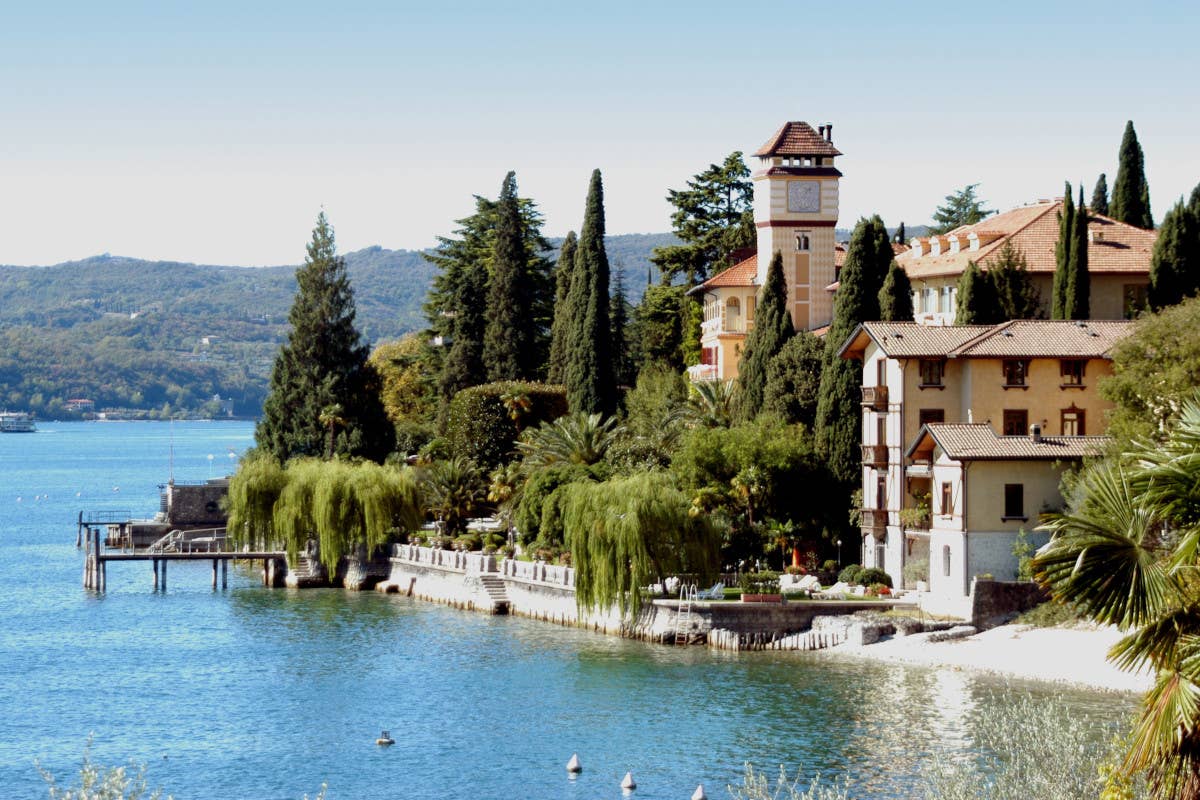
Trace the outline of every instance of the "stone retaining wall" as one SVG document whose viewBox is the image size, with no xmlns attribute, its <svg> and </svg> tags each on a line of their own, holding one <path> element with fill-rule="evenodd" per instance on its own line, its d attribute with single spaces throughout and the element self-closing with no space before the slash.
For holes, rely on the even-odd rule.
<svg viewBox="0 0 1200 800">
<path fill-rule="evenodd" d="M 510 613 L 556 624 L 583 627 L 600 633 L 656 642 L 675 643 L 680 617 L 680 601 L 656 599 L 643 604 L 636 619 L 624 619 L 618 609 L 581 611 L 576 604 L 573 568 L 505 559 L 498 562 L 494 557 L 434 550 L 405 544 L 393 547 L 390 577 L 376 586 L 377 591 L 400 593 L 469 610 Z M 705 643 L 710 647 L 729 650 L 814 649 L 815 642 L 834 644 L 832 637 L 797 637 L 811 628 L 813 616 L 847 614 L 870 609 L 885 610 L 895 605 L 889 601 L 836 603 L 830 602 L 796 601 L 778 604 L 719 602 L 693 602 L 684 633 L 690 643 Z M 502 580 L 507 602 L 502 610 L 480 584 L 486 574 Z"/>
</svg>

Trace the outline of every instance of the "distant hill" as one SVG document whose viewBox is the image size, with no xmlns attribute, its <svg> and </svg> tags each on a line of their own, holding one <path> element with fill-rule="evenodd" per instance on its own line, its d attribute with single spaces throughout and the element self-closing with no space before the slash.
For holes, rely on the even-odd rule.
<svg viewBox="0 0 1200 800">
<path fill-rule="evenodd" d="M 276 349 L 282 340 L 295 286 L 295 266 L 259 267 L 211 266 L 104 255 L 46 267 L 0 266 L 0 409 L 29 410 L 44 416 L 63 416 L 65 400 L 80 397 L 94 400 L 98 408 L 121 408 L 168 413 L 215 413 L 214 395 L 233 399 L 235 413 L 249 417 L 259 413 Z M 371 247 L 344 255 L 356 295 L 359 328 L 372 343 L 397 337 L 425 326 L 421 308 L 436 269 L 419 252 Z M 645 286 L 651 250 L 677 241 L 671 234 L 629 234 L 606 239 L 610 261 L 624 268 L 630 300 L 637 303 Z"/>
</svg>

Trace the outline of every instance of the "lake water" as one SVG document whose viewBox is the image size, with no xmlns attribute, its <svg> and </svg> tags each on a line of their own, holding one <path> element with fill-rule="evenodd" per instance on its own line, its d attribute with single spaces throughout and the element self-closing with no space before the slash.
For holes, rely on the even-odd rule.
<svg viewBox="0 0 1200 800">
<path fill-rule="evenodd" d="M 251 423 L 42 423 L 36 435 L 0 435 L 0 784 L 6 797 L 45 796 L 35 759 L 62 778 L 72 779 L 89 734 L 94 734 L 93 756 L 102 763 L 145 762 L 151 786 L 161 786 L 178 798 L 298 798 L 329 784 L 329 798 L 560 798 L 574 800 L 621 797 L 619 778 L 632 769 L 641 800 L 687 798 L 700 781 L 714 800 L 739 778 L 746 760 L 766 769 L 853 775 L 858 797 L 907 798 L 922 764 L 937 747 L 966 748 L 973 711 L 996 701 L 1002 682 L 961 672 L 836 662 L 817 654 L 732 654 L 631 642 L 518 618 L 484 616 L 375 592 L 263 589 L 256 574 L 231 569 L 229 589 L 212 591 L 210 565 L 170 565 L 168 592 L 154 594 L 149 563 L 111 563 L 103 596 L 81 589 L 82 555 L 73 545 L 78 510 L 121 509 L 148 516 L 158 508 L 157 485 L 169 475 L 172 442 L 176 480 L 197 480 L 226 472 L 252 441 Z M 1120 721 L 1132 699 L 1025 684 L 1018 690 L 1065 698 L 1097 719 Z M 586 771 L 569 782 L 563 765 L 577 751 Z M 372 742 L 383 727 L 398 741 L 386 750 Z"/>
</svg>

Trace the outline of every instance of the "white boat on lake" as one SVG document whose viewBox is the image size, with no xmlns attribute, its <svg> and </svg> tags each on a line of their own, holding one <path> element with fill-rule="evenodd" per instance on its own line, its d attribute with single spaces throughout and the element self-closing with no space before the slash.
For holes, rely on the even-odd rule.
<svg viewBox="0 0 1200 800">
<path fill-rule="evenodd" d="M 36 427 L 32 415 L 22 412 L 10 412 L 4 411 L 0 413 L 0 433 L 31 433 L 36 431 Z"/>
</svg>

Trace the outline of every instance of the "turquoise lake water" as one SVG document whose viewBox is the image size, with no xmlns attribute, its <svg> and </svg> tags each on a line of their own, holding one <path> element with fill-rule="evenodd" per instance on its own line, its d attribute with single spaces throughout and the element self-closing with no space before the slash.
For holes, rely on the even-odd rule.
<svg viewBox="0 0 1200 800">
<path fill-rule="evenodd" d="M 853 776 L 858 797 L 907 798 L 924 763 L 940 748 L 967 749 L 973 711 L 996 701 L 1003 682 L 962 672 L 848 663 L 813 654 L 732 654 L 631 642 L 517 618 L 484 616 L 375 592 L 263 589 L 256 574 L 232 569 L 228 590 L 211 590 L 211 566 L 171 564 L 167 593 L 154 593 L 149 563 L 109 564 L 107 592 L 102 596 L 81 589 L 82 554 L 73 547 L 77 511 L 127 510 L 146 517 L 158 509 L 157 485 L 167 479 L 172 441 L 176 480 L 199 480 L 226 472 L 252 441 L 251 423 L 41 423 L 35 435 L 0 435 L 0 782 L 5 797 L 46 796 L 34 759 L 61 777 L 73 777 L 89 734 L 94 734 L 93 756 L 102 763 L 145 762 L 151 786 L 161 786 L 178 798 L 298 798 L 328 783 L 328 798 L 559 798 L 570 800 L 620 799 L 619 778 L 630 769 L 640 783 L 634 800 L 686 799 L 700 781 L 714 800 L 739 778 L 746 760 L 768 770 Z M 1129 698 L 1025 684 L 1017 690 L 1062 697 L 1097 720 L 1120 721 L 1134 702 Z M 586 769 L 577 781 L 567 781 L 563 764 L 578 751 Z M 389 750 L 372 744 L 383 727 L 398 740 Z"/>
</svg>

